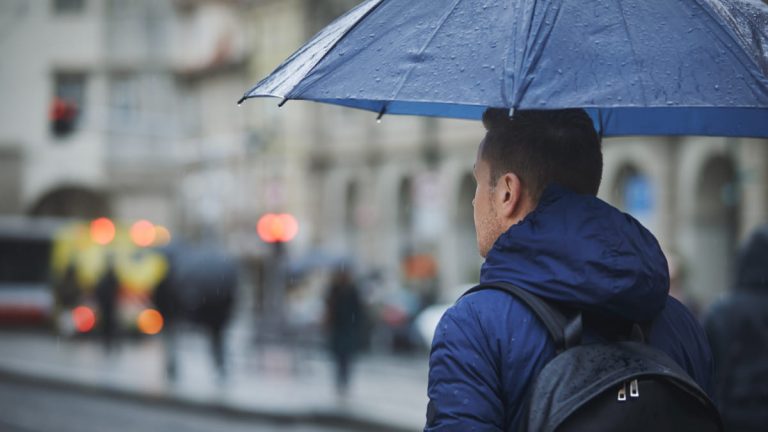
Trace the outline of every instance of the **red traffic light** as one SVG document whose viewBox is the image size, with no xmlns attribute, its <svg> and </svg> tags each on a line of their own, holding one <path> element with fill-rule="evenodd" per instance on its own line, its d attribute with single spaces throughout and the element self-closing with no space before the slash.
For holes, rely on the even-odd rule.
<svg viewBox="0 0 768 432">
<path fill-rule="evenodd" d="M 260 238 L 264 241 L 270 243 L 287 242 L 293 239 L 298 234 L 298 224 L 295 218 L 289 214 L 273 214 L 269 213 L 262 216 L 259 220 L 257 226 L 257 232 Z"/>
</svg>

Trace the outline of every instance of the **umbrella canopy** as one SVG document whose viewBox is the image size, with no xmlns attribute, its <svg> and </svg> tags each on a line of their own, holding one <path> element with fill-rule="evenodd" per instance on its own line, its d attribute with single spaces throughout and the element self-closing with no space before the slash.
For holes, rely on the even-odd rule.
<svg viewBox="0 0 768 432">
<path fill-rule="evenodd" d="M 603 136 L 634 135 L 698 135 L 768 137 L 768 5 L 756 0 L 367 0 L 331 24 L 243 96 L 241 100 L 264 96 L 317 101 L 384 113 L 479 119 L 486 108 L 534 109 L 586 108 Z"/>
</svg>

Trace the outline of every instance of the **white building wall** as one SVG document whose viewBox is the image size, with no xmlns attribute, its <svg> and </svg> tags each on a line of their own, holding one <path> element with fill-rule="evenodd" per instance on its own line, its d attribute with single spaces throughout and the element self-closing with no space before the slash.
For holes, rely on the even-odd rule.
<svg viewBox="0 0 768 432">
<path fill-rule="evenodd" d="M 29 209 L 42 195 L 60 185 L 79 185 L 99 189 L 103 180 L 101 132 L 95 126 L 100 113 L 97 102 L 103 97 L 104 85 L 100 68 L 103 2 L 87 2 L 83 13 L 68 15 L 55 15 L 49 2 L 7 2 L 2 7 L 2 13 L 13 18 L 4 22 L 3 40 L 0 44 L 0 55 L 4 60 L 0 65 L 0 93 L 5 101 L 0 106 L 0 143 L 12 143 L 22 147 L 24 166 L 21 187 L 22 212 Z M 85 104 L 78 130 L 65 138 L 57 139 L 52 136 L 48 120 L 50 103 L 53 96 L 53 71 L 86 73 Z"/>
</svg>

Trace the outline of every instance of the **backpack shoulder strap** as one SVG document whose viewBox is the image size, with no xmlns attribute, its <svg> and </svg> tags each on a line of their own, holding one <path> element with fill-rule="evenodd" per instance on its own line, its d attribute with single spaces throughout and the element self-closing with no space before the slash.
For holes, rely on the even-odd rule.
<svg viewBox="0 0 768 432">
<path fill-rule="evenodd" d="M 501 282 L 496 282 L 493 284 L 481 284 L 474 287 L 465 292 L 462 297 L 474 292 L 490 289 L 506 292 L 525 304 L 537 317 L 541 323 L 545 326 L 556 347 L 558 353 L 573 346 L 577 345 L 581 342 L 582 326 L 581 312 L 577 312 L 575 316 L 569 319 L 561 312 L 541 298 L 527 291 L 512 284 Z"/>
</svg>

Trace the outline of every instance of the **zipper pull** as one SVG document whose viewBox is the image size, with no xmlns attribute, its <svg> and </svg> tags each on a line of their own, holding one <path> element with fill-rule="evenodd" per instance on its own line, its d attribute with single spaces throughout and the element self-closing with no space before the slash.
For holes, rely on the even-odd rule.
<svg viewBox="0 0 768 432">
<path fill-rule="evenodd" d="M 627 400 L 627 392 L 626 383 L 622 383 L 621 387 L 619 388 L 618 393 L 617 400 L 621 402 L 623 402 Z"/>
<path fill-rule="evenodd" d="M 630 397 L 635 398 L 639 398 L 639 384 L 637 379 L 635 379 L 630 382 Z"/>
</svg>

